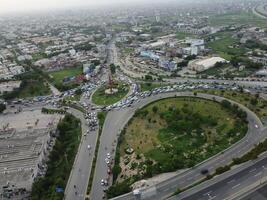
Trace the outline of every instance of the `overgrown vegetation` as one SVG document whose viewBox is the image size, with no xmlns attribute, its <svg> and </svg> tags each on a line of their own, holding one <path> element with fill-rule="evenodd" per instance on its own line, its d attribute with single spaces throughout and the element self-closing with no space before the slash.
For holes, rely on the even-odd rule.
<svg viewBox="0 0 267 200">
<path fill-rule="evenodd" d="M 6 105 L 2 103 L 0 103 L 0 113 L 1 113 L 6 109 Z"/>
<path fill-rule="evenodd" d="M 15 78 L 22 81 L 20 87 L 11 92 L 7 92 L 3 94 L 3 98 L 6 99 L 21 98 L 39 96 L 44 96 L 50 94 L 50 90 L 46 82 L 46 79 L 47 77 L 41 70 L 35 69 L 32 70 L 27 72 L 23 74 L 16 76 Z"/>
<path fill-rule="evenodd" d="M 47 163 L 48 168 L 45 176 L 36 180 L 33 184 L 32 191 L 32 200 L 59 200 L 63 199 L 64 193 L 57 193 L 56 190 L 57 187 L 65 188 L 70 174 L 80 141 L 81 131 L 80 121 L 70 114 L 66 114 L 64 118 L 60 121 L 57 128 L 59 132 L 59 135 L 57 139 L 53 149 L 49 156 L 49 160 Z"/>
<path fill-rule="evenodd" d="M 138 180 L 151 177 L 157 174 L 176 170 L 191 167 L 226 148 L 240 139 L 246 134 L 247 130 L 246 113 L 227 101 L 223 101 L 221 104 L 216 102 L 195 98 L 183 97 L 185 98 L 173 98 L 162 100 L 155 102 L 136 112 L 135 116 L 130 121 L 126 127 L 121 133 L 118 143 L 113 171 L 114 185 L 107 191 L 108 197 L 119 195 L 130 190 L 131 184 Z M 132 176 L 127 176 L 127 172 L 124 169 L 124 165 L 131 166 L 131 170 L 137 170 L 137 174 Z M 131 148 L 134 150 L 135 160 L 131 160 L 133 155 L 127 151 Z M 124 190 L 120 187 L 124 184 Z"/>
</svg>

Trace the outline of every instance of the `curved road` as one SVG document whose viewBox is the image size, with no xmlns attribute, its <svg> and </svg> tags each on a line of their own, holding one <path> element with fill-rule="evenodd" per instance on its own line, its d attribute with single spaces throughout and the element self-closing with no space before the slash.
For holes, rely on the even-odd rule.
<svg viewBox="0 0 267 200">
<path fill-rule="evenodd" d="M 204 177 L 200 173 L 201 169 L 205 168 L 212 172 L 218 167 L 226 165 L 235 157 L 237 157 L 243 154 L 253 147 L 253 145 L 265 137 L 261 130 L 263 126 L 258 117 L 252 112 L 244 106 L 229 100 L 231 102 L 236 104 L 246 111 L 248 116 L 249 128 L 248 134 L 240 141 L 226 150 L 223 154 L 216 155 L 199 165 L 184 172 L 176 175 L 143 191 L 143 199 L 160 199 L 173 193 L 178 187 L 181 188 L 185 187 Z M 116 111 L 112 111 L 108 113 L 103 129 L 98 155 L 91 195 L 92 200 L 100 199 L 104 196 L 103 188 L 100 184 L 101 179 L 107 178 L 107 166 L 105 162 L 106 153 L 110 152 L 113 158 L 115 153 L 113 151 L 117 144 L 117 139 L 120 132 L 134 114 L 136 110 L 151 102 L 161 99 L 177 96 L 195 96 L 190 92 L 175 92 L 171 93 L 160 94 L 143 99 L 133 105 L 133 107 Z M 226 98 L 205 94 L 198 94 L 197 97 L 203 97 L 201 98 L 211 99 L 215 98 L 216 101 L 221 101 Z M 124 195 L 113 199 L 136 199 L 131 193 Z M 256 123 L 259 127 L 259 129 L 254 128 Z"/>
</svg>

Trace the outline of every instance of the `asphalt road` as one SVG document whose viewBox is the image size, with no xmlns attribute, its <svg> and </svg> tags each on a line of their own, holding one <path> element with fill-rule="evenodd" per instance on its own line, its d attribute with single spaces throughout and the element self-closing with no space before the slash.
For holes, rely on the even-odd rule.
<svg viewBox="0 0 267 200">
<path fill-rule="evenodd" d="M 199 172 L 204 168 L 210 171 L 214 171 L 217 167 L 225 165 L 230 162 L 232 158 L 240 156 L 249 150 L 256 143 L 266 136 L 260 130 L 262 126 L 261 122 L 255 114 L 243 106 L 238 104 L 241 107 L 248 113 L 249 131 L 246 137 L 223 153 L 215 156 L 198 166 L 188 170 L 167 180 L 162 182 L 143 192 L 143 199 L 160 199 L 167 196 L 175 191 L 179 187 L 184 187 L 190 185 L 204 176 Z M 137 109 L 142 107 L 147 104 L 156 100 L 169 97 L 178 96 L 193 96 L 192 92 L 174 92 L 170 93 L 160 94 L 143 99 L 136 103 L 130 108 L 122 109 L 118 111 L 112 111 L 108 113 L 103 129 L 97 161 L 91 196 L 93 200 L 101 199 L 104 193 L 103 188 L 100 184 L 100 180 L 107 177 L 107 166 L 105 162 L 106 153 L 108 152 L 112 153 L 113 158 L 115 152 L 111 152 L 117 144 L 117 138 L 120 132 Z M 215 97 L 219 102 L 225 98 L 204 94 L 198 94 L 199 97 L 211 99 Z M 116 199 L 134 199 L 132 193 L 128 193 L 130 194 L 115 198 Z M 259 129 L 254 128 L 256 123 L 259 127 Z"/>
<path fill-rule="evenodd" d="M 226 83 L 231 84 L 235 84 L 249 88 L 250 87 L 257 87 L 255 86 L 267 87 L 267 82 L 261 81 L 250 81 L 232 80 L 228 80 L 210 79 L 201 79 L 183 78 L 174 78 L 172 79 L 164 79 L 164 81 L 171 83 L 181 83 L 189 81 L 189 82 L 196 83 L 200 82 L 207 83 L 211 83 L 216 82 L 222 84 Z"/>
<path fill-rule="evenodd" d="M 73 166 L 65 191 L 65 199 L 68 200 L 84 200 L 87 191 L 87 187 L 93 161 L 94 151 L 95 151 L 98 128 L 94 131 L 90 131 L 90 133 L 85 136 L 84 135 L 85 132 L 89 129 L 87 125 L 86 126 L 86 121 L 83 115 L 81 112 L 71 108 L 68 111 L 81 120 L 82 130 L 82 136 L 81 141 Z M 92 149 L 88 150 L 87 146 L 90 145 Z M 76 185 L 76 188 L 74 188 L 74 185 Z"/>
<path fill-rule="evenodd" d="M 261 185 L 263 187 L 261 187 L 255 191 L 241 198 L 237 198 L 237 199 L 248 200 L 255 200 L 253 199 L 262 200 L 266 200 L 267 198 L 267 184 Z"/>
<path fill-rule="evenodd" d="M 202 184 L 192 189 L 174 197 L 168 199 L 170 200 L 211 200 L 236 199 L 233 197 L 241 191 L 239 190 L 246 190 L 247 187 L 256 183 L 261 184 L 267 180 L 267 157 L 266 155 L 262 158 L 255 161 L 251 161 L 240 167 L 240 169 L 233 170 L 228 172 Z M 260 200 L 253 195 L 253 200 Z"/>
</svg>

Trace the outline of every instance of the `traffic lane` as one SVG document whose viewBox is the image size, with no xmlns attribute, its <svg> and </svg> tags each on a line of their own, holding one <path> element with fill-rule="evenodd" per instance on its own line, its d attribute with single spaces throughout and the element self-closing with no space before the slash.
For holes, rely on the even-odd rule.
<svg viewBox="0 0 267 200">
<path fill-rule="evenodd" d="M 261 200 L 266 200 L 267 198 L 267 186 L 266 184 L 264 185 L 260 188 L 248 195 L 242 198 L 244 200 L 250 200 L 254 199 Z"/>
<path fill-rule="evenodd" d="M 121 110 L 117 111 L 112 111 L 107 114 L 100 140 L 100 144 L 99 149 L 96 166 L 96 170 L 95 172 L 91 194 L 92 199 L 102 199 L 103 195 L 105 194 L 103 190 L 107 188 L 103 186 L 101 186 L 101 179 L 105 179 L 110 176 L 107 175 L 108 167 L 106 163 L 105 162 L 105 158 L 107 157 L 107 153 L 111 153 L 111 158 L 114 159 L 115 155 L 115 150 L 117 143 L 117 139 L 121 130 L 124 126 L 125 121 L 124 118 L 122 118 L 118 117 L 122 115 L 125 116 L 129 116 L 131 115 L 131 111 L 127 110 Z M 112 181 L 112 177 L 111 176 L 109 182 L 111 185 Z"/>
<path fill-rule="evenodd" d="M 214 82 L 222 84 L 226 83 L 231 84 L 244 85 L 242 86 L 252 87 L 256 86 L 267 87 L 267 82 L 261 81 L 246 81 L 232 80 L 228 80 L 210 79 L 201 79 L 183 78 L 176 78 L 174 79 L 163 79 L 164 81 L 172 83 L 180 83 L 189 82 L 196 83 L 200 82 L 207 83 L 212 83 Z"/>
<path fill-rule="evenodd" d="M 81 120 L 82 127 L 82 131 L 81 146 L 79 150 L 76 162 L 73 167 L 71 176 L 68 178 L 70 178 L 70 182 L 68 182 L 67 190 L 66 199 L 75 200 L 84 199 L 85 194 L 86 196 L 88 182 L 91 169 L 91 167 L 93 159 L 93 153 L 95 149 L 94 141 L 96 141 L 96 131 L 90 131 L 90 133 L 85 136 L 84 137 L 84 133 L 90 128 L 86 125 L 86 121 L 84 118 L 83 113 L 74 109 L 70 108 L 69 111 L 74 115 Z M 87 147 L 89 144 L 91 147 L 90 153 Z"/>
<path fill-rule="evenodd" d="M 172 179 L 166 180 L 166 182 L 159 183 L 157 186 L 160 196 L 162 196 L 175 192 L 177 188 L 183 188 L 192 185 L 194 181 L 195 182 L 199 181 L 204 178 L 205 178 L 205 176 L 201 174 L 201 170 L 204 169 L 208 169 L 210 173 L 211 172 L 214 172 L 216 168 L 226 165 L 226 164 L 231 162 L 233 157 L 238 157 L 241 153 L 245 153 L 248 149 L 253 147 L 254 145 L 255 144 L 251 144 L 246 141 L 244 141 L 244 142 L 238 145 L 238 147 L 231 149 L 227 151 L 223 154 L 221 154 L 214 158 L 209 161 L 207 161 L 200 165 L 196 167 L 194 167 L 188 171 L 183 175 L 178 175 Z M 174 185 L 174 187 L 170 186 Z"/>
<path fill-rule="evenodd" d="M 210 194 L 211 195 L 213 199 L 217 199 L 219 200 L 224 199 L 237 192 L 243 187 L 251 184 L 258 180 L 264 176 L 267 176 L 266 171 L 267 162 L 267 158 L 264 158 L 264 159 L 257 162 L 253 165 L 231 176 L 208 187 L 189 196 L 183 198 L 179 198 L 179 194 L 177 198 L 177 199 L 188 200 L 205 200 L 210 198 L 208 194 Z M 219 176 L 224 176 L 223 174 Z"/>
<path fill-rule="evenodd" d="M 93 160 L 93 153 L 94 149 L 95 149 L 93 144 L 91 144 L 92 141 L 89 136 L 86 136 L 86 138 L 83 142 L 79 158 L 76 165 L 73 167 L 76 168 L 75 172 L 73 175 L 73 180 L 70 185 L 70 187 L 73 187 L 70 192 L 71 196 L 70 195 L 68 199 L 84 199 L 85 195 L 86 195 L 88 182 L 89 177 Z M 87 146 L 88 146 L 88 143 L 91 147 L 90 151 Z M 94 135 L 97 133 L 89 133 Z"/>
<path fill-rule="evenodd" d="M 207 169 L 211 172 L 215 170 L 218 166 L 223 166 L 223 163 L 228 163 L 232 161 L 233 154 L 237 156 L 236 157 L 247 152 L 250 149 L 254 147 L 254 142 L 250 143 L 248 141 L 250 140 L 245 140 L 242 144 L 228 152 L 225 155 L 223 154 L 218 157 L 217 158 L 207 162 L 195 168 L 190 169 L 190 171 L 187 171 L 184 176 L 179 175 L 173 179 L 167 180 L 166 183 L 159 183 L 157 186 L 160 196 L 163 196 L 171 193 L 176 191 L 177 188 L 183 188 L 190 185 L 199 178 L 198 180 L 202 180 L 200 179 L 205 177 L 201 175 L 201 169 Z M 266 133 L 265 132 L 265 137 L 263 133 L 263 135 L 262 139 L 258 139 L 261 140 L 266 137 Z M 169 186 L 175 185 L 178 187 L 174 188 Z M 255 136 L 250 134 L 251 138 Z"/>
</svg>

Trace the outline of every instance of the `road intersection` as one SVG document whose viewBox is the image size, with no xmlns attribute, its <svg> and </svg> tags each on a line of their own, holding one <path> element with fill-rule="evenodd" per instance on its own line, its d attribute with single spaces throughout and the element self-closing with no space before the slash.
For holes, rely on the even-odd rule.
<svg viewBox="0 0 267 200">
<path fill-rule="evenodd" d="M 256 115 L 245 107 L 237 103 L 235 103 L 247 112 L 249 125 L 249 131 L 245 138 L 240 141 L 227 150 L 225 150 L 223 154 L 219 154 L 198 165 L 198 166 L 188 170 L 152 187 L 155 187 L 157 192 L 151 198 L 155 199 L 159 199 L 167 196 L 173 192 L 179 187 L 185 187 L 203 178 L 200 172 L 203 168 L 213 171 L 218 167 L 228 164 L 233 158 L 238 157 L 246 152 L 254 146 L 257 142 L 262 140 L 266 136 L 265 132 L 261 132 L 262 124 Z M 102 198 L 104 194 L 103 189 L 100 185 L 100 181 L 107 171 L 107 167 L 104 161 L 104 156 L 107 151 L 111 152 L 113 157 L 115 153 L 113 150 L 114 149 L 120 132 L 129 120 L 134 114 L 136 110 L 156 100 L 166 98 L 177 96 L 194 96 L 193 92 L 175 92 L 171 93 L 159 94 L 141 100 L 128 109 L 124 109 L 117 111 L 112 111 L 108 113 L 103 129 L 98 157 L 96 170 L 93 185 L 91 197 L 94 199 Z M 198 97 L 209 99 L 214 99 L 221 102 L 224 98 L 206 94 L 198 94 Z M 134 199 L 133 193 L 129 193 L 128 195 L 116 198 L 114 199 Z M 255 124 L 258 124 L 259 129 L 255 129 Z M 147 195 L 145 199 L 150 199 Z M 144 196 L 146 193 L 144 189 Z M 183 179 L 183 182 L 179 181 Z"/>
</svg>

